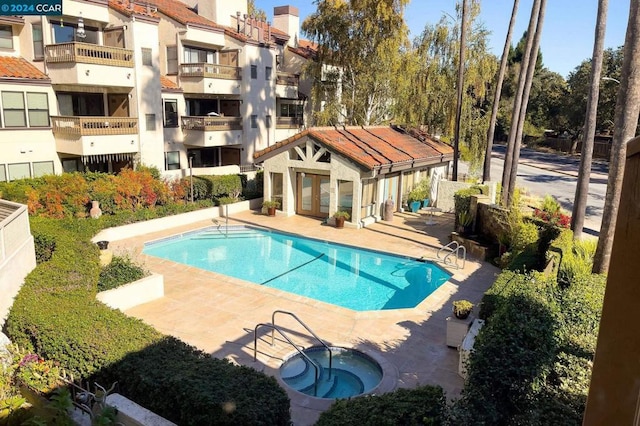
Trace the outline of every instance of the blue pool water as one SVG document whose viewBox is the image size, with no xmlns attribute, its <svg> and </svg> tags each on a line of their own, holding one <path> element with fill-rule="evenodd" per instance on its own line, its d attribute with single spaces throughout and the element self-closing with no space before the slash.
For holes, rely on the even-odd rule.
<svg viewBox="0 0 640 426">
<path fill-rule="evenodd" d="M 213 228 L 145 244 L 144 253 L 296 294 L 358 311 L 395 309 L 415 307 L 429 295 L 450 278 L 449 274 L 434 264 L 409 258 L 271 231 L 243 227 L 231 228 L 226 233 Z"/>
<path fill-rule="evenodd" d="M 380 365 L 368 356 L 356 350 L 336 347 L 331 347 L 332 356 L 331 369 L 329 365 L 328 349 L 321 346 L 314 346 L 303 351 L 307 357 L 297 353 L 284 361 L 280 368 L 280 375 L 283 381 L 290 387 L 305 394 L 315 397 L 337 399 L 348 398 L 372 391 L 381 382 L 383 374 Z M 316 382 L 316 368 L 318 372 L 318 378 Z"/>
</svg>

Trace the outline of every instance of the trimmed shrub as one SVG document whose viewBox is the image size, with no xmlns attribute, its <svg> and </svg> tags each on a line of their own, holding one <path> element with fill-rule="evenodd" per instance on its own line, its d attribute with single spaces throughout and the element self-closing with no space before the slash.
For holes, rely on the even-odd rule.
<svg viewBox="0 0 640 426">
<path fill-rule="evenodd" d="M 446 423 L 447 416 L 446 401 L 442 388 L 438 386 L 424 386 L 413 389 L 399 389 L 393 392 L 377 396 L 365 396 L 347 400 L 339 400 L 334 403 L 329 410 L 322 413 L 316 425 L 320 426 L 357 425 L 369 425 L 374 426 L 387 425 L 391 426 L 400 425 L 441 425 Z"/>
<path fill-rule="evenodd" d="M 141 279 L 148 275 L 148 272 L 141 267 L 132 262 L 130 258 L 126 257 L 114 256 L 110 264 L 104 267 L 100 273 L 98 281 L 98 292 L 103 291 L 118 287 Z"/>
<path fill-rule="evenodd" d="M 461 397 L 453 409 L 453 424 L 473 423 L 484 424 L 549 424 L 580 425 L 585 407 L 603 300 L 606 277 L 597 275 L 591 275 L 571 282 L 568 287 L 558 286 L 555 277 L 540 273 L 520 274 L 510 271 L 504 271 L 483 298 L 480 315 L 488 321 L 479 334 L 468 367 L 469 376 Z"/>
</svg>

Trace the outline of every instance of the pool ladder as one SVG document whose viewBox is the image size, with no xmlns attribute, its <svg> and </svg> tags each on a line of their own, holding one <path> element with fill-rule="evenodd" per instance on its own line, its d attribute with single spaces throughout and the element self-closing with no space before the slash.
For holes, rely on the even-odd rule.
<svg viewBox="0 0 640 426">
<path fill-rule="evenodd" d="M 303 356 L 308 363 L 312 365 L 315 371 L 314 388 L 314 397 L 317 393 L 317 386 L 320 368 L 313 360 L 296 345 L 293 342 L 287 335 L 282 328 L 278 327 L 275 323 L 275 317 L 277 313 L 288 315 L 295 319 L 302 326 L 323 346 L 327 349 L 329 357 L 329 378 L 331 377 L 332 367 L 332 352 L 329 346 L 312 331 L 298 316 L 291 312 L 282 310 L 275 310 L 272 314 L 272 319 L 271 323 L 260 323 L 255 326 L 254 331 L 254 363 L 257 359 L 257 344 L 258 336 L 257 332 L 260 327 L 266 327 L 271 329 L 271 346 L 274 346 L 275 342 L 275 330 L 299 353 Z"/>
<path fill-rule="evenodd" d="M 437 258 L 442 260 L 445 265 L 451 265 L 460 268 L 458 263 L 461 258 L 462 260 L 462 268 L 464 268 L 466 263 L 466 248 L 462 245 L 456 241 L 452 241 L 439 249 L 437 253 Z M 451 258 L 452 256 L 455 260 L 455 264 L 454 262 Z M 444 257 L 440 256 L 444 255 Z"/>
</svg>

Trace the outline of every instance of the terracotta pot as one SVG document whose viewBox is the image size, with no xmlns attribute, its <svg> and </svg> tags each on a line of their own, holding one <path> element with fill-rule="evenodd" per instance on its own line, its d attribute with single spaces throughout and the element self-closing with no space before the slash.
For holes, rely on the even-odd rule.
<svg viewBox="0 0 640 426">
<path fill-rule="evenodd" d="M 268 216 L 275 216 L 276 214 L 276 207 L 268 207 L 267 210 Z"/>
<path fill-rule="evenodd" d="M 338 217 L 336 218 L 335 219 L 335 227 L 338 228 L 344 228 L 345 218 L 343 217 Z"/>
</svg>

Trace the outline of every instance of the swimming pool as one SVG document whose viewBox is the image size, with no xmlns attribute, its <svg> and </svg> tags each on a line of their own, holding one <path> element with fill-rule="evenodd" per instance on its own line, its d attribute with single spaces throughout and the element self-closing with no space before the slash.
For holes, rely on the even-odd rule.
<svg viewBox="0 0 640 426">
<path fill-rule="evenodd" d="M 143 253 L 207 270 L 358 311 L 398 309 L 415 307 L 450 278 L 450 274 L 432 263 L 404 257 L 267 230 L 247 227 L 229 227 L 227 231 L 210 228 L 145 244 Z"/>
</svg>

